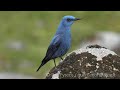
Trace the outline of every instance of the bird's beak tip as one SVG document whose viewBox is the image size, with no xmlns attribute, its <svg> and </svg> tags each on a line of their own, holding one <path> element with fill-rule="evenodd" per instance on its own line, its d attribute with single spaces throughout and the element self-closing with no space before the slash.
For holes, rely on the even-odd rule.
<svg viewBox="0 0 120 90">
<path fill-rule="evenodd" d="M 82 20 L 80 18 L 76 18 L 75 21 L 80 20 Z"/>
</svg>

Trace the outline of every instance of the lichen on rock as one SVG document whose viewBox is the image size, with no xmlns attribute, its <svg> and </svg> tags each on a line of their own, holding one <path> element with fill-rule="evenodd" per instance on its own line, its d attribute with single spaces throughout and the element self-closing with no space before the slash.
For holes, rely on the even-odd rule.
<svg viewBox="0 0 120 90">
<path fill-rule="evenodd" d="M 60 63 L 59 64 L 56 68 L 51 69 L 49 73 L 46 77 L 46 79 L 101 79 L 109 79 L 120 78 L 120 57 L 114 52 L 104 47 L 102 47 L 98 45 L 91 45 L 84 48 L 82 48 L 74 51 L 67 55 L 67 57 Z"/>
</svg>

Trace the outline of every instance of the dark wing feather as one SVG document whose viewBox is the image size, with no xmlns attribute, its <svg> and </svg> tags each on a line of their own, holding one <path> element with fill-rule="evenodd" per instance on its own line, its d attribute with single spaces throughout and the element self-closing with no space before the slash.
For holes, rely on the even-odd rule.
<svg viewBox="0 0 120 90">
<path fill-rule="evenodd" d="M 52 57 L 58 49 L 60 47 L 61 41 L 61 36 L 60 35 L 56 35 L 53 39 L 49 47 L 48 48 L 45 58 L 43 59 L 41 64 L 37 70 L 38 72 L 39 70 L 39 69 L 51 59 L 54 59 Z"/>
<path fill-rule="evenodd" d="M 48 48 L 46 55 L 46 57 L 44 58 L 48 59 L 52 59 L 52 57 L 59 48 L 61 43 L 61 37 L 58 35 L 54 37 L 49 47 Z"/>
</svg>

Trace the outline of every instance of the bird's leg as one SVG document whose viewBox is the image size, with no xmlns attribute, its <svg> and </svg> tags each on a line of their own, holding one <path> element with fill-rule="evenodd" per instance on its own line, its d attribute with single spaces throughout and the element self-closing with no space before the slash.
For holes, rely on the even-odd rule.
<svg viewBox="0 0 120 90">
<path fill-rule="evenodd" d="M 66 56 L 67 58 L 67 53 Z"/>
<path fill-rule="evenodd" d="M 60 58 L 63 60 L 63 58 L 61 56 Z"/>
<path fill-rule="evenodd" d="M 56 68 L 56 63 L 54 58 L 54 64 Z"/>
</svg>

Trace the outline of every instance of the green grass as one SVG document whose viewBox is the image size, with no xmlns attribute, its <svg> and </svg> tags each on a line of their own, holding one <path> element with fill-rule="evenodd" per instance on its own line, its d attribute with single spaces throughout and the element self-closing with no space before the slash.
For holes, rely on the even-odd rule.
<svg viewBox="0 0 120 90">
<path fill-rule="evenodd" d="M 53 61 L 48 62 L 40 71 L 36 73 L 36 70 L 44 57 L 49 44 L 56 30 L 61 19 L 64 15 L 72 15 L 76 17 L 80 18 L 83 20 L 74 23 L 71 30 L 72 34 L 72 46 L 69 52 L 75 49 L 79 46 L 81 40 L 83 40 L 87 37 L 93 35 L 95 32 L 100 31 L 111 31 L 120 32 L 120 12 L 118 11 L 1 11 L 0 14 L 0 71 L 8 71 L 26 74 L 27 75 L 31 75 L 38 78 L 44 78 L 47 72 L 54 66 Z M 24 44 L 25 48 L 23 50 L 19 50 L 17 51 L 13 49 L 7 48 L 6 43 L 11 41 L 20 41 Z M 60 59 L 57 59 L 58 63 Z M 28 63 L 28 65 L 25 64 Z"/>
</svg>

